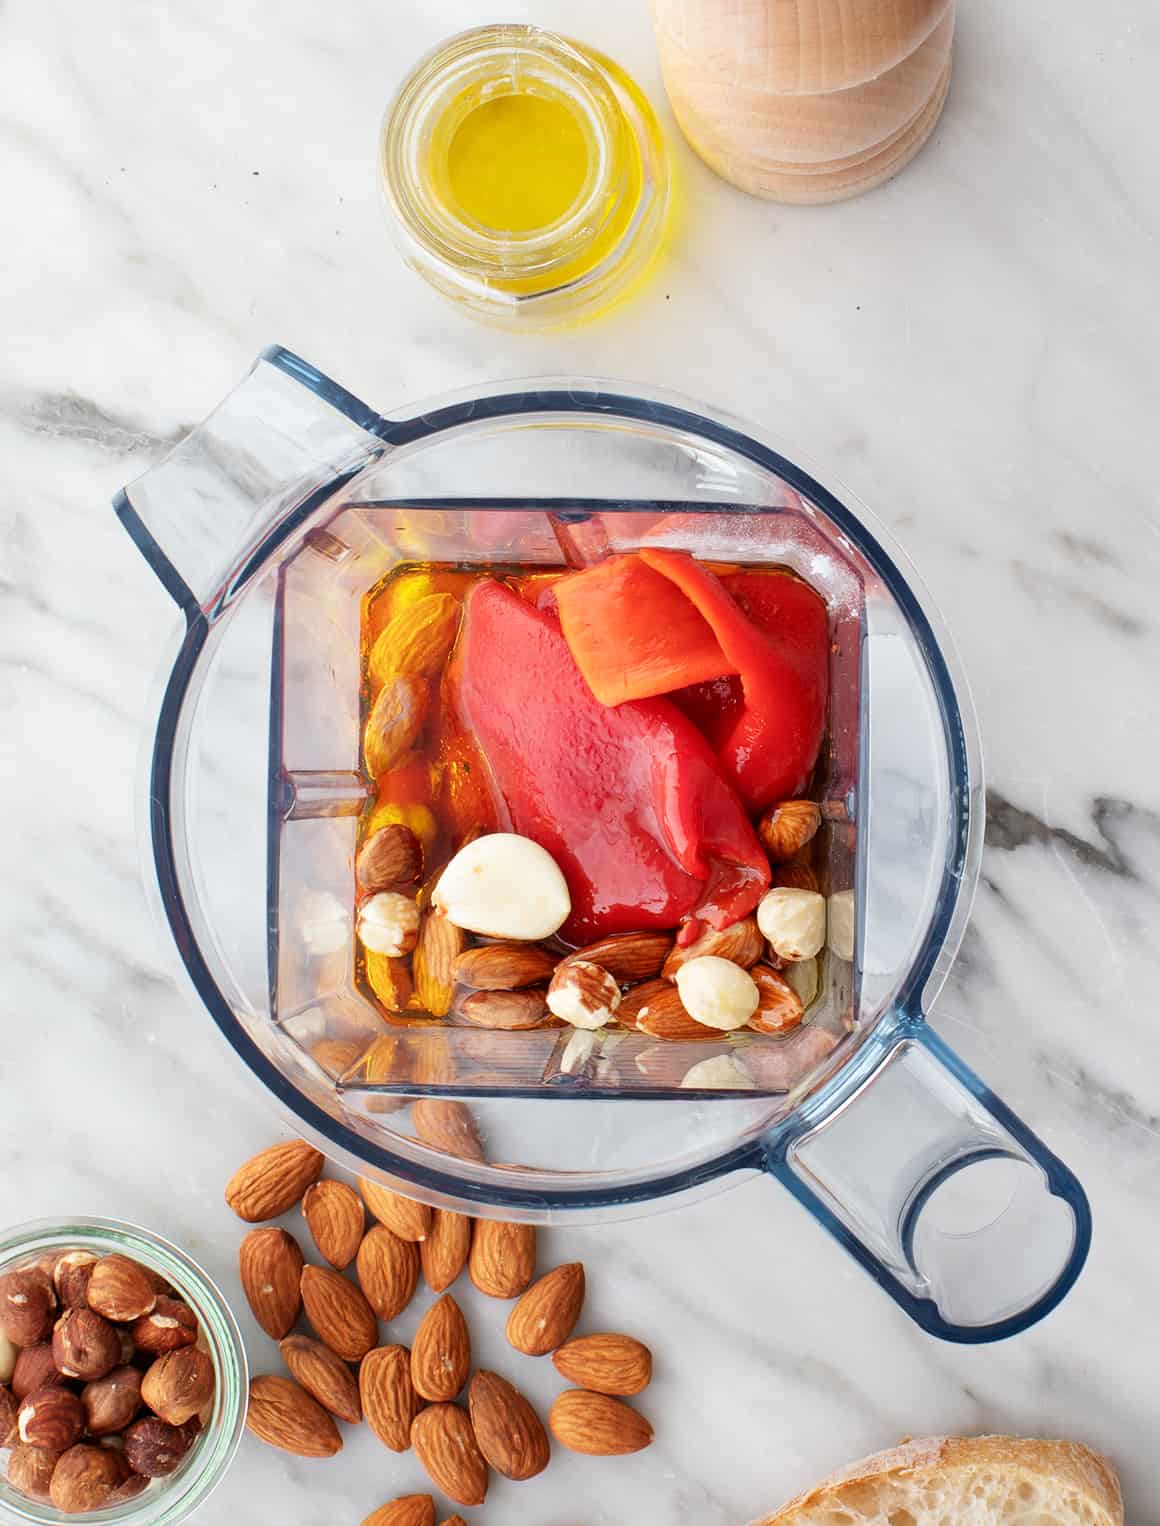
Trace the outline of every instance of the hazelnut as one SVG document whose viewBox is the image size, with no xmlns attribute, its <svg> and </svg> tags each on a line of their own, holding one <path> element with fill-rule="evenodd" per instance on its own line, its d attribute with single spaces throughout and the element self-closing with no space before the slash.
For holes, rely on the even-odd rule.
<svg viewBox="0 0 1160 1526">
<path fill-rule="evenodd" d="M 69 1448 L 58 1461 L 52 1476 L 49 1493 L 51 1503 L 65 1514 L 82 1513 L 101 1509 L 109 1504 L 116 1489 L 125 1482 L 128 1471 L 125 1461 L 117 1451 L 98 1446 L 76 1445 Z"/>
<path fill-rule="evenodd" d="M 18 1401 L 22 1400 L 30 1393 L 36 1389 L 62 1383 L 63 1379 L 56 1366 L 51 1343 L 45 1342 L 23 1349 L 19 1352 L 12 1376 L 11 1388 Z"/>
<path fill-rule="evenodd" d="M 779 957 L 789 961 L 815 958 L 825 941 L 826 931 L 826 900 L 819 892 L 780 886 L 770 890 L 759 903 L 756 914 L 759 928 Z"/>
<path fill-rule="evenodd" d="M 117 1363 L 121 1355 L 120 1335 L 111 1323 L 89 1308 L 72 1308 L 65 1311 L 54 1327 L 52 1346 L 53 1359 L 60 1374 L 67 1378 L 75 1378 L 87 1382 L 104 1377 Z"/>
<path fill-rule="evenodd" d="M 131 1328 L 132 1340 L 138 1348 L 153 1355 L 159 1355 L 196 1343 L 199 1331 L 198 1321 L 191 1308 L 181 1301 L 162 1295 L 158 1299 L 154 1309 L 134 1322 Z"/>
<path fill-rule="evenodd" d="M 164 1477 L 173 1472 L 184 1458 L 192 1445 L 197 1433 L 188 1426 L 173 1426 L 151 1415 L 135 1422 L 124 1433 L 124 1456 L 130 1467 L 137 1473 L 148 1479 Z"/>
<path fill-rule="evenodd" d="M 17 1359 L 17 1348 L 4 1331 L 0 1329 L 0 1383 L 8 1383 L 11 1379 Z"/>
<path fill-rule="evenodd" d="M 56 1305 L 56 1296 L 49 1276 L 39 1267 L 29 1267 L 0 1276 L 0 1327 L 17 1347 L 31 1346 L 47 1338 L 51 1330 L 53 1315 Z"/>
<path fill-rule="evenodd" d="M 809 800 L 799 799 L 779 803 L 770 808 L 761 819 L 757 827 L 758 834 L 772 862 L 776 864 L 788 862 L 813 838 L 820 826 L 821 812 L 817 804 Z"/>
<path fill-rule="evenodd" d="M 16 1420 L 19 1404 L 12 1392 L 6 1387 L 0 1385 L 0 1449 L 10 1446 L 18 1439 L 16 1432 Z"/>
<path fill-rule="evenodd" d="M 61 1452 L 19 1444 L 13 1448 L 7 1463 L 7 1482 L 14 1489 L 35 1500 L 48 1503 L 50 1482 Z"/>
<path fill-rule="evenodd" d="M 215 1378 L 213 1363 L 208 1354 L 192 1346 L 170 1352 L 160 1357 L 150 1366 L 143 1380 L 141 1394 L 146 1405 L 157 1415 L 171 1425 L 180 1426 L 197 1414 L 209 1400 L 214 1392 Z"/>
<path fill-rule="evenodd" d="M 758 988 L 748 972 L 732 961 L 711 955 L 704 955 L 693 959 L 680 967 L 675 978 L 681 1003 L 692 1018 L 706 1026 L 721 1030 L 729 1030 L 744 1027 L 759 1005 Z"/>
<path fill-rule="evenodd" d="M 462 847 L 443 871 L 430 899 L 433 906 L 444 913 L 453 925 L 481 935 L 534 942 L 552 935 L 563 925 L 571 911 L 570 895 L 561 870 L 548 852 L 531 839 L 513 833 L 493 833 L 478 838 Z"/>
<path fill-rule="evenodd" d="M 411 952 L 417 944 L 420 917 L 417 902 L 397 892 L 382 892 L 372 896 L 360 906 L 358 914 L 358 936 L 366 950 L 391 957 L 399 957 Z"/>
<path fill-rule="evenodd" d="M 152 1279 L 138 1263 L 119 1253 L 99 1258 L 91 1272 L 87 1294 L 89 1308 L 115 1322 L 128 1322 L 150 1312 L 156 1303 L 157 1294 Z"/>
<path fill-rule="evenodd" d="M 84 1412 L 79 1397 L 67 1388 L 57 1385 L 34 1390 L 21 1403 L 17 1418 L 19 1440 L 27 1445 L 52 1450 L 63 1451 L 77 1441 L 84 1429 Z"/>
<path fill-rule="evenodd" d="M 60 1306 L 64 1308 L 83 1307 L 87 1305 L 87 1289 L 97 1258 L 93 1253 L 79 1250 L 67 1252 L 57 1258 L 53 1271 L 53 1280 Z"/>
<path fill-rule="evenodd" d="M 89 1433 L 94 1436 L 108 1436 L 123 1431 L 140 1409 L 142 1376 L 139 1370 L 131 1366 L 118 1366 L 101 1378 L 86 1385 L 80 1394 Z"/>
<path fill-rule="evenodd" d="M 613 1020 L 621 999 L 620 989 L 613 976 L 597 964 L 586 960 L 573 959 L 558 966 L 548 989 L 547 1004 L 553 1015 L 578 1028 L 596 1030 Z"/>
</svg>

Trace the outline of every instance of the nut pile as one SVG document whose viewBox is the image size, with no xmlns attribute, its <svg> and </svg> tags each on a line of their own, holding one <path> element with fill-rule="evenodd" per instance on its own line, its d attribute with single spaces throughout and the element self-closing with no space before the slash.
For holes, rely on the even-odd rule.
<svg viewBox="0 0 1160 1526">
<path fill-rule="evenodd" d="M 242 1285 L 258 1324 L 276 1341 L 288 1375 L 268 1374 L 252 1379 L 247 1425 L 261 1440 L 302 1457 L 333 1457 L 344 1445 L 338 1423 L 366 1423 L 383 1446 L 399 1454 L 412 1450 L 438 1492 L 462 1507 L 484 1503 L 491 1469 L 512 1480 L 530 1480 L 548 1467 L 551 1431 L 558 1443 L 576 1452 L 605 1457 L 639 1451 L 653 1440 L 648 1420 L 624 1400 L 642 1392 L 652 1378 L 652 1357 L 646 1345 L 613 1331 L 575 1336 L 585 1297 L 585 1272 L 580 1262 L 559 1266 L 536 1278 L 537 1236 L 534 1226 L 471 1218 L 415 1202 L 361 1178 L 358 1192 L 344 1182 L 322 1178 L 323 1156 L 304 1142 L 293 1141 L 265 1150 L 242 1166 L 225 1189 L 227 1203 L 246 1222 L 258 1224 L 242 1241 L 238 1260 Z M 465 1270 L 477 1290 L 498 1300 L 513 1300 L 505 1332 L 511 1349 L 530 1357 L 549 1356 L 568 1386 L 551 1405 L 546 1427 L 526 1397 L 504 1375 L 473 1367 L 471 1333 L 462 1311 L 449 1289 Z M 406 1494 L 373 1511 L 362 1526 L 435 1526 L 437 1515 L 431 1494 Z M 480 1146 L 475 1120 L 463 1103 L 425 1098 L 415 1108 L 436 1108 L 442 1137 L 470 1150 Z M 396 1319 L 412 1301 L 421 1276 L 435 1296 L 409 1345 L 380 1341 L 379 1322 Z M 297 1206 L 323 1265 L 308 1264 L 293 1234 L 267 1222 Z M 294 1332 L 303 1314 L 313 1334 Z M 443 1526 L 464 1525 L 462 1516 L 450 1515 Z"/>
<path fill-rule="evenodd" d="M 161 1276 L 122 1254 L 97 1255 L 80 1249 L 54 1253 L 0 1276 L 0 1448 L 10 1447 L 6 1481 L 30 1498 L 69 1514 L 99 1510 L 126 1501 L 175 1471 L 192 1450 L 211 1407 L 217 1380 L 212 1359 L 199 1344 L 199 1324 L 193 1310 Z"/>
</svg>

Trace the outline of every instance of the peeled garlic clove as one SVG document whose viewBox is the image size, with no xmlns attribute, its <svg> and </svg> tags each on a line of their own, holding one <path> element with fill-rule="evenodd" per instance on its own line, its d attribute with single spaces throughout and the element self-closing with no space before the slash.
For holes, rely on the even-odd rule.
<svg viewBox="0 0 1160 1526">
<path fill-rule="evenodd" d="M 697 1063 L 686 1072 L 680 1083 L 681 1089 L 719 1089 L 756 1090 L 755 1083 L 749 1076 L 739 1069 L 731 1055 L 718 1055 Z"/>
<path fill-rule="evenodd" d="M 531 839 L 512 833 L 493 833 L 476 839 L 458 852 L 442 873 L 431 901 L 455 926 L 480 935 L 530 941 L 546 938 L 557 931 L 571 912 L 570 896 L 564 877 L 551 855 Z"/>
<path fill-rule="evenodd" d="M 803 1009 L 807 1009 L 816 999 L 819 993 L 820 980 L 817 958 L 797 961 L 788 961 L 781 972 L 782 976 L 795 992 L 801 1002 Z"/>
<path fill-rule="evenodd" d="M 729 960 L 710 954 L 691 959 L 676 972 L 676 983 L 681 1002 L 690 1016 L 703 1025 L 721 1030 L 731 1030 L 744 1026 L 757 1009 L 761 998 L 757 986 L 747 971 Z"/>
<path fill-rule="evenodd" d="M 759 928 L 779 958 L 791 961 L 810 959 L 817 955 L 826 940 L 826 900 L 820 893 L 791 887 L 775 887 L 766 894 L 758 905 L 756 915 Z"/>
</svg>

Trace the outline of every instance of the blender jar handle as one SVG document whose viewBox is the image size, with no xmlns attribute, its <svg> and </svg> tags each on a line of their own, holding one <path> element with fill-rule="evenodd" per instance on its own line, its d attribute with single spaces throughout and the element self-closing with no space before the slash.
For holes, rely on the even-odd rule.
<svg viewBox="0 0 1160 1526">
<path fill-rule="evenodd" d="M 867 1040 L 865 1059 L 852 1065 L 854 1078 L 817 1118 L 789 1122 L 767 1140 L 767 1167 L 924 1330 L 943 1339 L 966 1343 L 992 1341 L 1020 1332 L 1050 1312 L 1078 1278 L 1090 1247 L 1090 1208 L 1079 1181 L 920 1018 L 900 1017 L 885 1035 Z"/>
<path fill-rule="evenodd" d="M 291 516 L 302 517 L 383 450 L 381 419 L 373 411 L 294 353 L 276 346 L 263 352 L 242 382 L 156 466 L 122 490 L 113 501 L 118 517 L 160 580 L 190 620 L 219 608 L 256 566 L 262 539 Z"/>
</svg>

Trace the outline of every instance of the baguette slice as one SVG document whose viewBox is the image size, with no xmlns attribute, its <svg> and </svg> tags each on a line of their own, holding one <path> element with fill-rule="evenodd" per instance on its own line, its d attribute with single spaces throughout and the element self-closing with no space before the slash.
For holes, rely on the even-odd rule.
<svg viewBox="0 0 1160 1526">
<path fill-rule="evenodd" d="M 910 1441 L 849 1466 L 753 1526 L 934 1526 L 953 1521 L 956 1526 L 1075 1526 L 1122 1526 L 1124 1515 L 1119 1481 L 1106 1460 L 1080 1444 L 995 1436 L 975 1438 L 930 1438 Z"/>
</svg>

